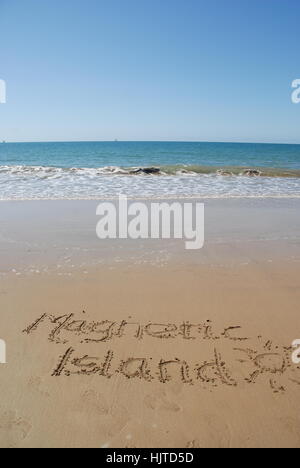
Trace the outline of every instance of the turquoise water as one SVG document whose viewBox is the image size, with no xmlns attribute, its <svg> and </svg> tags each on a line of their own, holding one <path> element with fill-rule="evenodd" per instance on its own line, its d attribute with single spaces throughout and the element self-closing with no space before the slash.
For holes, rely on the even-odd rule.
<svg viewBox="0 0 300 468">
<path fill-rule="evenodd" d="M 91 142 L 65 143 L 12 143 L 0 144 L 0 199 L 54 199 L 58 198 L 89 199 L 105 197 L 113 197 L 123 194 L 133 197 L 158 197 L 162 196 L 179 197 L 300 197 L 300 145 L 208 143 L 154 142 Z M 146 175 L 142 168 L 156 168 Z"/>
<path fill-rule="evenodd" d="M 129 167 L 144 166 L 198 165 L 207 166 L 240 166 L 300 169 L 300 145 L 245 144 L 217 143 L 196 143 L 162 142 L 84 142 L 80 143 L 14 143 L 0 145 L 0 165 L 49 166 L 68 168 L 77 167 L 95 168 L 109 166 Z"/>
</svg>

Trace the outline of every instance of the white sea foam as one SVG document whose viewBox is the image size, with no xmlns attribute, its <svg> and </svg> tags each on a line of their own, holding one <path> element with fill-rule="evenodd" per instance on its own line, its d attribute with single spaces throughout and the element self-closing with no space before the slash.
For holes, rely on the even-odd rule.
<svg viewBox="0 0 300 468">
<path fill-rule="evenodd" d="M 300 198 L 300 177 L 248 177 L 244 175 L 223 175 L 216 171 L 212 173 L 198 173 L 191 169 L 179 168 L 174 170 L 172 176 L 162 169 L 158 173 L 147 175 L 139 168 L 124 168 L 113 166 L 98 168 L 68 168 L 33 166 L 8 166 L 2 165 L 0 169 L 0 200 L 70 199 L 90 199 L 115 198 L 122 194 L 126 195 L 130 198 L 186 198 L 227 198 L 242 197 L 257 198 L 261 197 L 294 198 Z"/>
</svg>

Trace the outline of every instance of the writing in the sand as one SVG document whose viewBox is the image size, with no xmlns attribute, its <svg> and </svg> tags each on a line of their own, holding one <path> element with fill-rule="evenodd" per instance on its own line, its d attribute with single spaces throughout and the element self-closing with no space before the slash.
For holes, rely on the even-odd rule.
<svg viewBox="0 0 300 468">
<path fill-rule="evenodd" d="M 97 376 L 110 379 L 115 375 L 119 375 L 128 379 L 137 379 L 150 383 L 156 380 L 164 384 L 178 379 L 184 384 L 192 385 L 197 384 L 207 389 L 223 385 L 231 387 L 237 387 L 243 383 L 254 384 L 258 383 L 261 377 L 267 377 L 269 385 L 274 393 L 284 393 L 287 388 L 279 382 L 278 378 L 284 376 L 291 366 L 287 358 L 287 352 L 282 354 L 273 352 L 267 352 L 259 353 L 253 350 L 241 348 L 232 349 L 236 355 L 234 362 L 226 362 L 218 348 L 212 349 L 211 359 L 197 364 L 179 358 L 155 360 L 151 357 L 130 357 L 124 360 L 117 359 L 113 350 L 108 350 L 106 354 L 97 357 L 79 352 L 74 348 L 70 346 L 60 358 L 51 376 L 57 377 L 66 376 Z M 243 366 L 246 371 L 245 377 L 241 378 Z M 300 385 L 298 381 L 290 379 L 294 383 Z M 237 362 L 241 363 L 238 370 Z M 234 364 L 234 373 L 231 368 Z"/>
<path fill-rule="evenodd" d="M 130 318 L 119 321 L 108 320 L 94 321 L 88 319 L 84 310 L 78 317 L 74 313 L 58 316 L 44 314 L 34 320 L 23 332 L 29 336 L 35 333 L 46 331 L 46 336 L 49 341 L 58 346 L 65 345 L 52 372 L 53 377 L 97 376 L 106 379 L 110 379 L 115 376 L 135 381 L 143 381 L 149 384 L 154 381 L 164 384 L 178 380 L 185 385 L 196 385 L 206 391 L 222 385 L 233 388 L 265 382 L 274 393 L 284 394 L 290 385 L 300 385 L 300 367 L 293 364 L 291 358 L 292 346 L 284 347 L 264 338 L 260 335 L 249 337 L 242 327 L 236 324 L 218 327 L 209 319 L 197 324 L 186 321 L 179 323 L 159 323 L 153 322 L 141 323 Z M 126 337 L 126 350 L 130 340 L 154 340 L 162 342 L 168 340 L 181 340 L 182 354 L 184 350 L 182 343 L 189 347 L 188 358 L 170 355 L 170 346 L 153 347 L 153 355 L 149 357 L 149 346 L 144 353 L 139 345 L 139 353 L 123 355 L 124 349 L 116 351 L 115 342 Z M 122 352 L 122 357 L 118 356 L 118 352 Z"/>
<path fill-rule="evenodd" d="M 196 324 L 185 320 L 181 323 L 159 323 L 150 321 L 144 324 L 133 320 L 130 318 L 119 321 L 106 320 L 92 321 L 87 320 L 84 310 L 80 316 L 77 316 L 73 313 L 60 316 L 55 316 L 47 314 L 43 314 L 35 320 L 23 331 L 29 335 L 45 327 L 49 329 L 48 334 L 49 341 L 65 344 L 76 338 L 82 343 L 106 343 L 120 338 L 128 337 L 139 340 L 150 338 L 165 340 L 179 338 L 189 341 L 200 340 L 219 340 L 223 338 L 233 341 L 245 341 L 249 338 L 243 336 L 241 326 L 231 325 L 217 329 L 211 320 Z"/>
</svg>

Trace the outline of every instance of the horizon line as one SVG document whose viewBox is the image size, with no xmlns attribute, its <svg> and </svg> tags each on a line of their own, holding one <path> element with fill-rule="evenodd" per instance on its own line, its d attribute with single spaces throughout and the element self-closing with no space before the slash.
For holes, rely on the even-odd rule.
<svg viewBox="0 0 300 468">
<path fill-rule="evenodd" d="M 113 139 L 109 140 L 45 140 L 23 141 L 10 141 L 4 140 L 0 141 L 0 145 L 3 144 L 37 144 L 64 143 L 198 143 L 221 144 L 239 144 L 258 145 L 256 144 L 265 145 L 293 145 L 300 146 L 300 142 L 296 143 L 288 142 L 273 142 L 251 141 L 223 141 L 201 140 L 126 140 Z"/>
</svg>

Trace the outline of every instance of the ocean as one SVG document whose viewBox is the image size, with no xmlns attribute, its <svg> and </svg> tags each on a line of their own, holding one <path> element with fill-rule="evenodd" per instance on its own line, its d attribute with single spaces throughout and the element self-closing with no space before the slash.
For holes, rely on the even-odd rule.
<svg viewBox="0 0 300 468">
<path fill-rule="evenodd" d="M 26 143 L 0 143 L 0 200 L 86 199 L 116 198 L 121 194 L 133 198 L 289 198 L 300 198 L 300 145 L 172 142 L 115 142 Z"/>
</svg>

